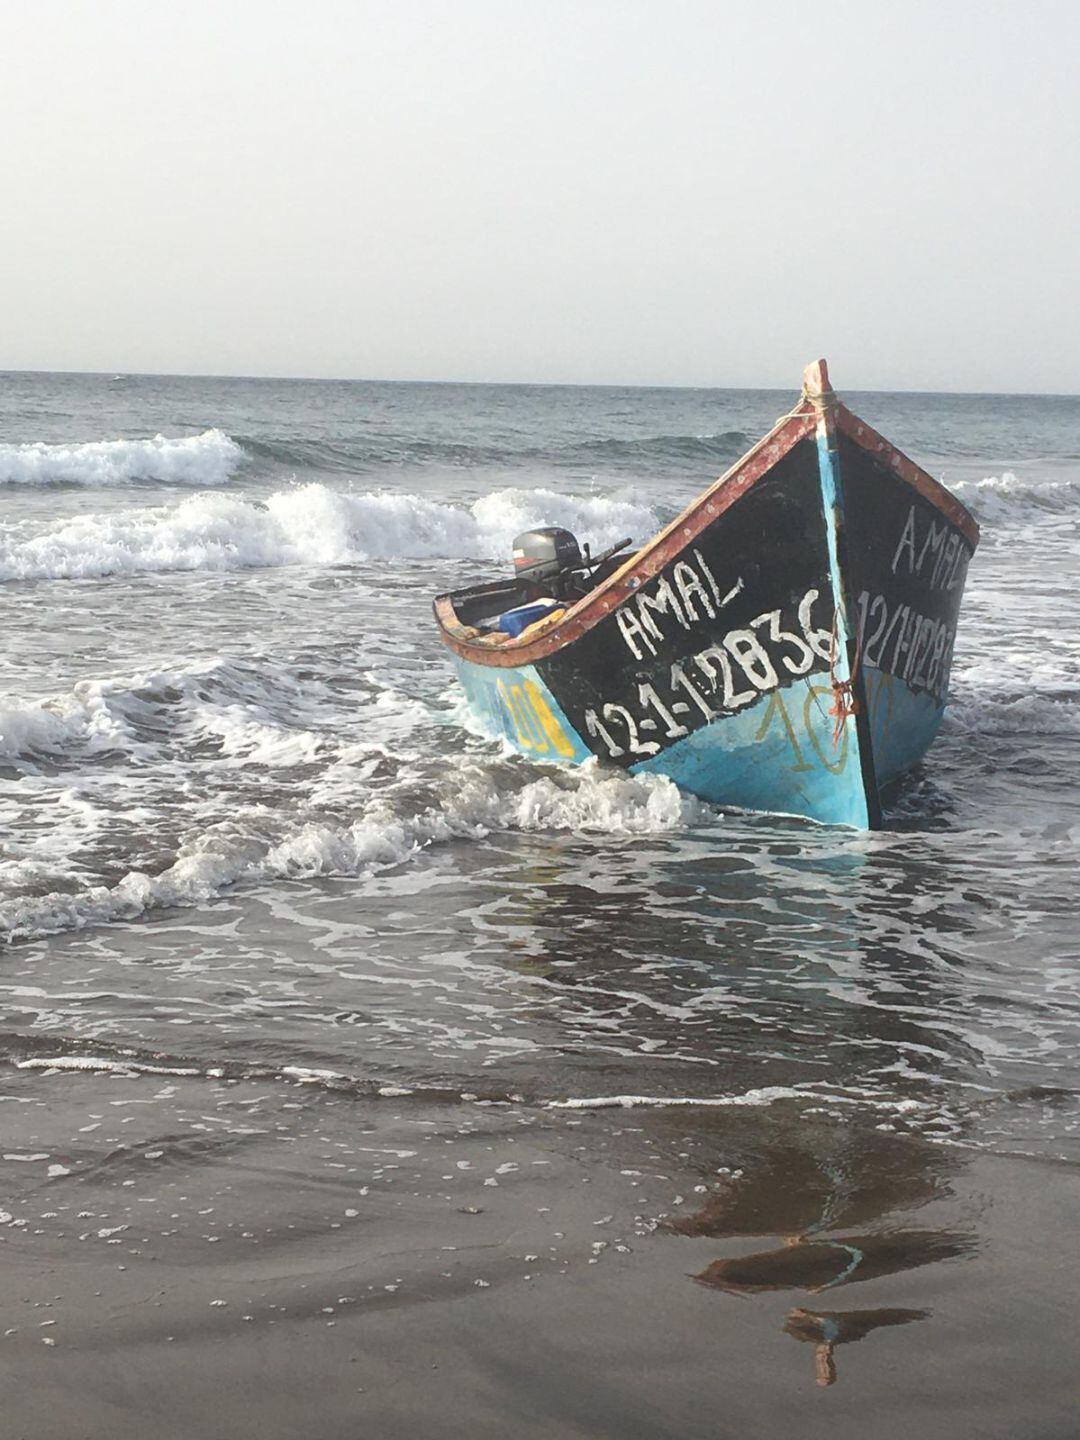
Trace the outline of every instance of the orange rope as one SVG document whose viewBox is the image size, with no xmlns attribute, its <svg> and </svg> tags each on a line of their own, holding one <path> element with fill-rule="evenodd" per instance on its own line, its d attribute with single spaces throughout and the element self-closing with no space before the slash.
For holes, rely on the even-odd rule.
<svg viewBox="0 0 1080 1440">
<path fill-rule="evenodd" d="M 835 672 L 839 654 L 838 611 L 834 616 L 830 657 L 830 680 L 833 696 L 833 703 L 827 714 L 835 719 L 832 739 L 834 748 L 839 744 L 847 717 L 859 714 L 859 704 L 854 692 L 854 686 L 858 673 L 861 657 L 862 636 L 860 627 L 851 674 L 847 679 L 838 679 Z"/>
</svg>

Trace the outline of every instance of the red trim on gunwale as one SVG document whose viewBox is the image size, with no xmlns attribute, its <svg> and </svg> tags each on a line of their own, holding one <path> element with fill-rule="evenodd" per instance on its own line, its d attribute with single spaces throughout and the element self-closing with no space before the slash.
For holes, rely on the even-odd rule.
<svg viewBox="0 0 1080 1440">
<path fill-rule="evenodd" d="M 842 404 L 838 403 L 835 410 L 835 420 L 838 429 L 862 449 L 871 454 L 943 513 L 954 526 L 959 529 L 973 549 L 978 545 L 980 534 L 979 525 L 967 509 L 941 484 Z"/>
<path fill-rule="evenodd" d="M 526 637 L 497 645 L 470 640 L 458 620 L 449 594 L 438 596 L 433 605 L 444 643 L 459 656 L 488 667 L 505 668 L 535 663 L 579 637 L 617 608 L 623 600 L 660 572 L 720 514 L 728 509 L 787 454 L 800 440 L 815 436 L 816 410 L 806 404 L 785 417 L 743 457 L 602 584 L 571 608 L 548 632 L 531 640 Z"/>
</svg>

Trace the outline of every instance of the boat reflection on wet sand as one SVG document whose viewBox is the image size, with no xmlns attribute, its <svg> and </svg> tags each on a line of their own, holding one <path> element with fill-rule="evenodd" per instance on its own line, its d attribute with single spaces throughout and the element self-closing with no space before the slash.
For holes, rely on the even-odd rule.
<svg viewBox="0 0 1080 1440">
<path fill-rule="evenodd" d="M 910 1137 L 804 1121 L 780 1146 L 761 1151 L 748 1167 L 713 1188 L 698 1211 L 666 1222 L 668 1231 L 692 1239 L 734 1239 L 766 1235 L 783 1235 L 783 1242 L 774 1248 L 715 1259 L 691 1279 L 706 1287 L 742 1298 L 797 1289 L 815 1295 L 972 1255 L 978 1247 L 975 1235 L 962 1230 L 904 1226 L 856 1233 L 848 1229 L 925 1205 L 950 1193 L 947 1172 L 955 1165 L 938 1146 Z M 932 1310 L 894 1307 L 840 1311 L 794 1308 L 782 1325 L 786 1335 L 815 1344 L 815 1380 L 820 1386 L 836 1383 L 835 1346 L 863 1339 L 875 1330 L 930 1318 Z"/>
<path fill-rule="evenodd" d="M 839 1312 L 812 1311 L 799 1307 L 790 1312 L 784 1324 L 784 1332 L 795 1339 L 815 1344 L 815 1381 L 820 1386 L 832 1385 L 838 1379 L 834 1355 L 835 1346 L 860 1340 L 878 1328 L 898 1326 L 929 1318 L 930 1310 L 901 1309 L 897 1308 Z"/>
<path fill-rule="evenodd" d="M 808 1239 L 794 1235 L 779 1249 L 715 1261 L 693 1279 L 707 1286 L 739 1295 L 800 1288 L 814 1294 L 863 1280 L 873 1279 L 968 1254 L 974 1247 L 971 1236 L 947 1232 L 899 1231 L 882 1234 L 853 1235 Z"/>
</svg>

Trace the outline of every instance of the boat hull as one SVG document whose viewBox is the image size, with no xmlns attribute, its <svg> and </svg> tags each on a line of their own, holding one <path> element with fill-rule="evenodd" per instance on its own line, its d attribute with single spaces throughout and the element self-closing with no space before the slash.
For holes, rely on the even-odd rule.
<svg viewBox="0 0 1080 1440">
<path fill-rule="evenodd" d="M 489 728 L 532 757 L 575 764 L 592 757 L 635 774 L 665 775 L 685 790 L 717 804 L 804 816 L 825 823 L 872 828 L 880 823 L 880 790 L 921 759 L 941 723 L 964 578 L 977 533 L 969 516 L 940 486 L 838 404 L 811 398 L 727 475 L 544 637 L 494 646 L 470 642 L 446 620 L 452 609 L 440 601 L 435 606 L 465 691 Z"/>
<path fill-rule="evenodd" d="M 904 457 L 852 416 L 839 427 L 839 458 L 843 489 L 847 599 L 860 645 L 876 779 L 880 787 L 889 785 L 921 759 L 934 738 L 944 714 L 960 607 L 973 545 L 964 532 L 961 514 L 942 509 L 936 492 L 914 484 L 902 473 Z"/>
<path fill-rule="evenodd" d="M 716 720 L 679 739 L 661 752 L 621 767 L 633 774 L 663 775 L 685 791 L 709 802 L 736 808 L 796 815 L 827 823 L 869 828 L 871 822 L 853 729 L 847 725 L 834 743 L 834 719 L 827 714 L 833 690 L 816 678 L 798 680 L 769 694 L 722 723 Z M 535 666 L 495 671 L 458 659 L 455 667 L 472 709 L 487 732 L 501 737 L 522 754 L 538 761 L 579 764 L 595 757 L 614 766 L 616 758 L 578 732 Z"/>
</svg>

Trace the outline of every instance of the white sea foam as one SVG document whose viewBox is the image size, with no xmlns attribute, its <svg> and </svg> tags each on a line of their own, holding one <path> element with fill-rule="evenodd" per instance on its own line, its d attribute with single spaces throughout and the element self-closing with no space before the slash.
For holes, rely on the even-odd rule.
<svg viewBox="0 0 1080 1440">
<path fill-rule="evenodd" d="M 1017 636 L 1011 645 L 1000 638 L 988 653 L 971 660 L 958 675 L 947 713 L 947 727 L 976 735 L 1029 737 L 1074 734 L 1080 729 L 1080 650 L 1068 635 L 1032 627 L 1029 620 L 1026 633 Z M 1006 616 L 1011 609 L 1008 591 L 997 594 L 985 585 L 980 598 Z"/>
<path fill-rule="evenodd" d="M 749 1090 L 740 1094 L 704 1097 L 621 1095 L 573 1098 L 549 1102 L 549 1108 L 580 1110 L 616 1108 L 658 1108 L 677 1107 L 700 1108 L 747 1107 L 767 1106 L 779 1101 L 793 1099 L 832 1104 L 858 1105 L 898 1114 L 907 1114 L 924 1108 L 919 1101 L 908 1099 L 883 1099 L 866 1095 L 825 1094 L 807 1087 L 768 1086 Z"/>
<path fill-rule="evenodd" d="M 981 478 L 950 481 L 948 487 L 984 524 L 1013 526 L 1054 516 L 1071 516 L 1076 514 L 1080 503 L 1080 485 L 1075 478 L 1027 478 L 1005 470 L 1000 474 Z"/>
<path fill-rule="evenodd" d="M 200 1071 L 194 1067 L 159 1065 L 139 1061 L 86 1055 L 58 1055 L 46 1057 L 35 1057 L 15 1062 L 15 1068 L 22 1070 L 73 1071 L 117 1074 L 127 1076 L 136 1074 L 190 1077 L 199 1075 Z"/>
<path fill-rule="evenodd" d="M 274 493 L 264 503 L 229 495 L 193 495 L 173 506 L 84 515 L 58 523 L 18 522 L 0 532 L 0 580 L 98 577 L 117 574 L 196 570 L 219 571 L 300 564 L 329 565 L 395 558 L 505 558 L 510 536 L 538 524 L 563 524 L 598 549 L 628 536 L 642 542 L 657 528 L 658 518 L 651 508 L 625 500 L 567 496 L 544 490 L 505 490 L 482 498 L 467 509 L 417 496 L 384 492 L 347 493 L 314 483 Z"/>
<path fill-rule="evenodd" d="M 603 771 L 595 761 L 588 761 L 560 783 L 548 777 L 531 782 L 518 793 L 509 812 L 513 828 L 525 830 L 569 830 L 610 835 L 650 834 L 681 829 L 688 825 L 715 819 L 717 813 L 661 776 L 634 777 L 621 772 Z"/>
<path fill-rule="evenodd" d="M 335 1070 L 293 1066 L 284 1066 L 281 1072 L 282 1076 L 306 1084 L 316 1084 L 343 1080 L 347 1078 L 343 1073 Z"/>
<path fill-rule="evenodd" d="M 960 729 L 973 736 L 994 737 L 1050 737 L 1062 735 L 1075 735 L 1080 729 L 1080 694 L 1051 696 L 1037 693 L 1006 693 L 989 691 L 982 693 L 961 692 L 953 698 L 947 711 L 946 729 Z"/>
<path fill-rule="evenodd" d="M 140 481 L 187 485 L 216 486 L 228 482 L 244 461 L 243 449 L 220 429 L 212 429 L 194 436 L 104 440 L 78 444 L 0 444 L 0 484 L 33 485 L 72 484 L 96 487 L 120 486 Z"/>
<path fill-rule="evenodd" d="M 42 705 L 10 706 L 0 708 L 0 757 L 10 758 L 60 752 L 73 742 L 86 734 L 87 726 L 79 719 L 74 719 Z"/>
<path fill-rule="evenodd" d="M 196 724 L 203 735 L 215 737 L 219 743 L 221 757 L 270 767 L 288 767 L 314 761 L 327 743 L 327 737 L 309 730 L 263 722 L 251 716 L 242 705 L 224 707 L 196 706 Z"/>
<path fill-rule="evenodd" d="M 651 1096 L 626 1094 L 605 1096 L 571 1098 L 549 1102 L 549 1109 L 592 1110 L 614 1108 L 661 1108 L 676 1107 L 699 1108 L 767 1106 L 778 1100 L 807 1098 L 805 1091 L 790 1087 L 761 1087 L 738 1095 L 706 1097 Z"/>
<path fill-rule="evenodd" d="M 216 753 L 222 757 L 273 766 L 293 765 L 314 759 L 326 743 L 326 735 L 304 728 L 304 721 L 319 715 L 335 734 L 342 716 L 332 707 L 338 696 L 310 675 L 300 682 L 290 669 L 267 660 L 241 662 L 217 656 L 192 665 L 77 682 L 71 690 L 36 700 L 12 698 L 0 708 L 0 758 L 27 759 L 122 750 L 147 755 L 149 747 L 173 745 L 181 728 L 190 736 L 216 741 Z M 386 710 L 377 723 L 380 734 L 393 729 L 391 719 L 405 717 L 413 726 L 432 712 L 372 682 L 372 693 L 351 692 L 348 712 L 354 720 L 366 706 Z"/>
<path fill-rule="evenodd" d="M 60 754 L 77 744 L 92 752 L 126 746 L 130 739 L 130 732 L 120 709 L 110 704 L 110 686 L 104 682 L 78 682 L 71 692 L 40 703 L 12 704 L 0 707 L 0 759 Z"/>
<path fill-rule="evenodd" d="M 663 833 L 713 818 L 713 812 L 660 777 L 632 777 L 591 763 L 572 769 L 536 768 L 493 755 L 445 755 L 435 771 L 424 767 L 429 730 L 445 713 L 388 689 L 374 676 L 350 689 L 344 709 L 341 694 L 278 664 L 218 658 L 192 666 L 84 682 L 45 700 L 10 704 L 0 711 L 0 757 L 21 763 L 28 802 L 39 793 L 53 802 L 48 830 L 11 834 L 0 868 L 0 936 L 30 936 L 134 917 L 149 909 L 200 903 L 235 883 L 364 873 L 400 863 L 430 845 L 506 831 L 569 831 L 614 837 Z M 254 776 L 253 766 L 273 784 L 276 804 L 266 805 L 262 780 L 228 779 L 229 807 L 176 805 L 176 796 L 196 773 L 198 794 L 214 794 L 225 771 Z M 388 735 L 402 779 L 388 788 L 372 788 L 371 777 L 385 758 Z M 98 872 L 103 844 L 116 883 L 88 885 L 80 877 Z M 151 818 L 160 812 L 168 823 L 131 832 L 134 816 Z M 156 874 L 134 858 L 150 846 Z M 86 766 L 87 757 L 117 756 L 115 764 Z"/>
<path fill-rule="evenodd" d="M 463 507 L 408 493 L 343 491 L 317 482 L 273 492 L 264 501 L 222 493 L 189 495 L 175 505 L 86 514 L 58 522 L 26 521 L 10 523 L 0 531 L 0 580 L 98 577 L 172 571 L 227 571 L 295 565 L 340 565 L 392 559 L 505 559 L 509 537 L 542 523 L 565 526 L 598 549 L 628 536 L 640 543 L 653 535 L 665 516 L 655 507 L 633 499 L 567 495 L 546 489 L 504 488 Z M 960 481 L 952 488 L 985 522 L 1016 525 L 1077 512 L 1078 488 L 1070 480 L 1026 482 L 1008 473 L 978 481 Z M 203 484 L 218 484 L 235 465 L 228 453 L 206 446 Z M 203 464 L 191 455 L 171 457 L 173 470 Z M 241 453 L 221 432 L 206 432 L 229 446 Z M 169 446 L 195 445 L 194 441 L 163 442 Z"/>
<path fill-rule="evenodd" d="M 449 781 L 443 806 L 398 815 L 387 800 L 371 806 L 366 814 L 349 824 L 311 823 L 275 833 L 273 815 L 218 823 L 183 842 L 172 864 L 154 876 L 134 869 L 115 884 L 28 897 L 16 896 L 0 905 L 0 938 L 30 937 L 135 917 L 150 909 L 197 904 L 211 899 L 236 882 L 363 874 L 401 863 L 428 846 L 463 838 L 480 839 L 495 831 L 593 831 L 626 836 L 669 832 L 712 816 L 710 809 L 684 795 L 665 777 L 611 774 L 589 764 L 555 776 L 543 776 L 515 790 L 506 790 L 482 761 L 460 762 Z"/>
</svg>

